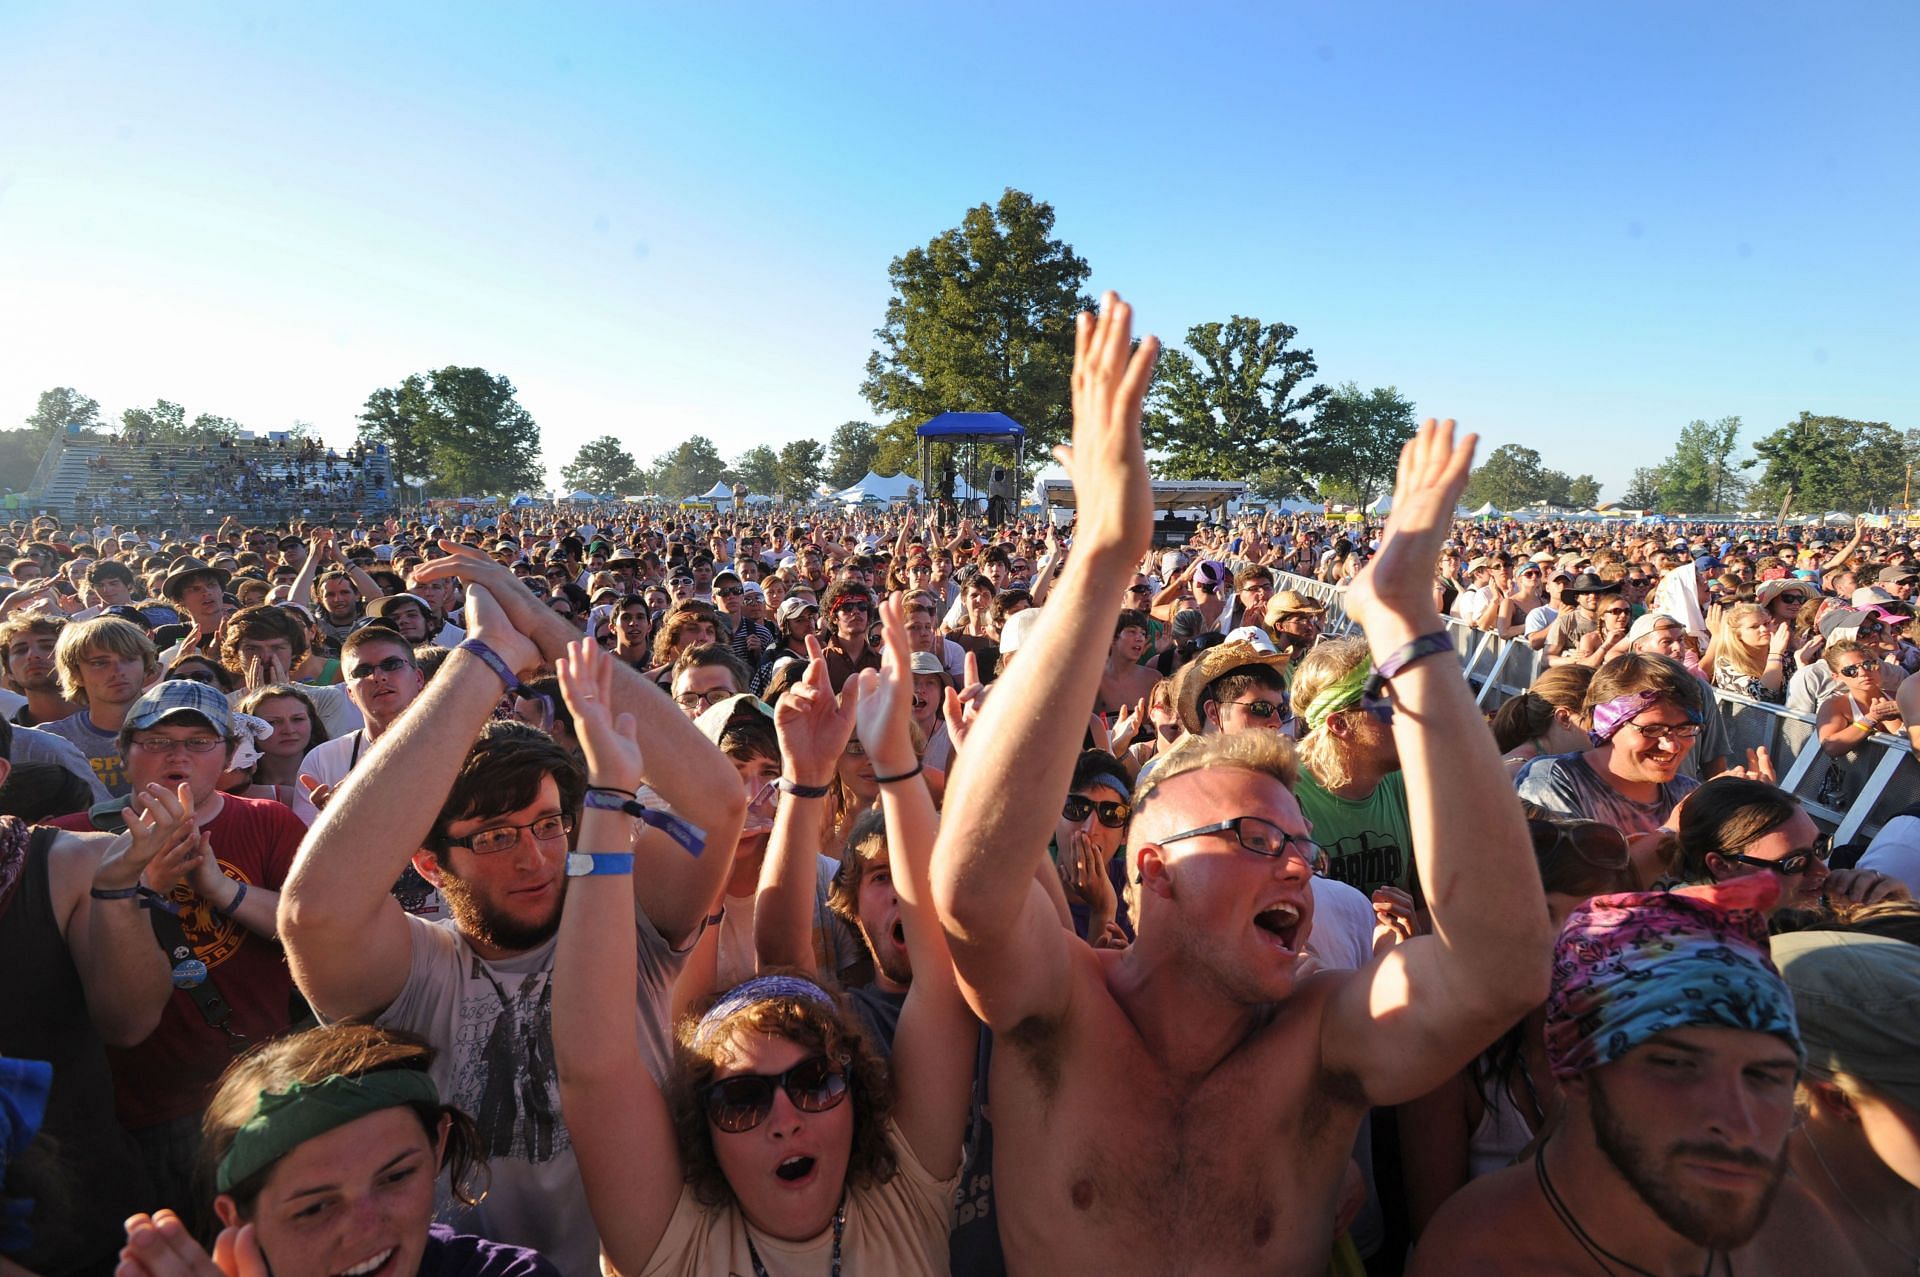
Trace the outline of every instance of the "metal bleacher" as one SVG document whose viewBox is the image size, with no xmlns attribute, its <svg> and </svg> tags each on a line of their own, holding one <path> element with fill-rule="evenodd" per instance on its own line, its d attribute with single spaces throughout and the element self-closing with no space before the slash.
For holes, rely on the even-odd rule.
<svg viewBox="0 0 1920 1277">
<path fill-rule="evenodd" d="M 1743 761 L 1749 750 L 1766 747 L 1782 788 L 1794 793 L 1823 829 L 1831 833 L 1836 847 L 1872 837 L 1886 820 L 1920 800 L 1920 764 L 1906 738 L 1877 733 L 1850 754 L 1834 757 L 1819 749 L 1814 718 L 1732 693 L 1715 690 L 1714 697 L 1729 731 L 1731 759 Z M 1546 667 L 1544 656 L 1522 638 L 1505 639 L 1450 617 L 1445 622 L 1478 705 L 1488 715 L 1526 689 Z M 1328 607 L 1323 630 L 1334 637 L 1358 631 L 1345 609 L 1345 587 L 1277 571 L 1277 586 L 1312 598 Z M 1837 765 L 1835 784 L 1828 784 L 1830 765 Z"/>
</svg>

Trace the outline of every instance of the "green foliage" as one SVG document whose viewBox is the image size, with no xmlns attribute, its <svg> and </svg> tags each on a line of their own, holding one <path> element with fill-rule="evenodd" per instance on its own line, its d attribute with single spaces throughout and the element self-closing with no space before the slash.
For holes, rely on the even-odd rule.
<svg viewBox="0 0 1920 1277">
<path fill-rule="evenodd" d="M 675 501 L 705 493 L 716 482 L 727 476 L 726 466 L 713 442 L 705 436 L 694 435 L 654 461 L 648 472 L 649 486 L 654 493 L 668 500 Z"/>
<path fill-rule="evenodd" d="M 1362 506 L 1391 489 L 1401 447 L 1417 430 L 1414 405 L 1393 387 L 1379 387 L 1363 393 L 1353 381 L 1333 389 L 1320 403 L 1303 450 L 1305 469 L 1319 477 L 1320 491 L 1331 500 Z"/>
<path fill-rule="evenodd" d="M 896 472 L 914 465 L 916 426 L 943 411 L 1001 411 L 1025 426 L 1031 451 L 1064 441 L 1071 427 L 1070 387 L 1074 315 L 1094 303 L 1081 292 L 1091 268 L 1063 241 L 1052 237 L 1055 215 L 1052 206 L 1009 187 L 996 204 L 968 209 L 961 224 L 894 259 L 888 270 L 893 289 L 860 392 L 886 419 L 874 467 Z"/>
<path fill-rule="evenodd" d="M 835 428 L 826 448 L 828 457 L 825 482 L 837 489 L 851 486 L 863 478 L 873 466 L 879 450 L 876 429 L 870 422 L 848 421 Z"/>
<path fill-rule="evenodd" d="M 1896 504 L 1903 499 L 1907 465 L 1915 459 L 1915 432 L 1899 432 L 1886 422 L 1866 422 L 1802 412 L 1798 418 L 1754 443 L 1755 463 L 1765 466 L 1752 494 L 1758 503 L 1773 509 L 1792 488 L 1794 510 L 1810 513 L 1838 510 L 1857 513 L 1873 507 Z"/>
<path fill-rule="evenodd" d="M 562 480 L 570 490 L 587 490 L 597 494 L 637 494 L 640 487 L 640 475 L 635 460 L 614 435 L 603 435 L 582 445 L 575 457 L 562 471 Z"/>
<path fill-rule="evenodd" d="M 190 436 L 200 440 L 236 439 L 244 428 L 238 421 L 222 416 L 203 413 L 196 416 L 187 428 Z"/>
<path fill-rule="evenodd" d="M 363 441 L 386 444 L 393 469 L 399 474 L 429 477 L 428 495 L 508 493 L 541 485 L 539 428 L 518 401 L 513 383 L 482 368 L 450 366 L 406 378 L 399 387 L 378 389 L 369 398 L 360 417 L 359 433 Z"/>
<path fill-rule="evenodd" d="M 1304 466 L 1308 420 L 1301 414 L 1320 405 L 1331 392 L 1321 385 L 1296 395 L 1295 390 L 1318 370 L 1310 350 L 1288 348 L 1298 331 L 1290 326 L 1237 315 L 1225 323 L 1204 323 L 1188 329 L 1186 350 L 1168 349 L 1161 357 L 1143 425 L 1147 448 L 1160 454 L 1154 468 L 1166 477 L 1182 479 L 1238 479 L 1273 467 L 1298 476 Z"/>
<path fill-rule="evenodd" d="M 70 387 L 60 387 L 41 392 L 35 411 L 25 421 L 24 428 L 46 439 L 63 430 L 70 424 L 77 424 L 84 429 L 95 430 L 102 427 L 99 403 Z"/>
<path fill-rule="evenodd" d="M 1584 474 L 1575 477 L 1568 483 L 1564 505 L 1581 509 L 1591 509 L 1599 503 L 1600 485 L 1593 476 Z"/>
<path fill-rule="evenodd" d="M 747 485 L 750 492 L 765 495 L 772 495 L 777 489 L 779 469 L 779 456 L 769 445 L 759 445 L 744 452 L 735 462 L 732 468 L 741 481 Z"/>
<path fill-rule="evenodd" d="M 1622 504 L 1629 508 L 1646 510 L 1658 509 L 1664 480 L 1664 473 L 1661 467 L 1656 466 L 1636 469 L 1627 490 L 1621 498 Z"/>
<path fill-rule="evenodd" d="M 797 440 L 785 444 L 779 452 L 775 493 L 786 500 L 805 500 L 814 497 L 824 474 L 824 449 L 817 440 Z"/>
<path fill-rule="evenodd" d="M 1496 508 L 1507 512 L 1539 503 L 1553 506 L 1587 508 L 1597 503 L 1600 484 L 1590 475 L 1571 476 L 1545 466 L 1538 451 L 1510 443 L 1495 449 L 1471 475 L 1461 502 L 1472 509 L 1491 501 Z"/>
<path fill-rule="evenodd" d="M 128 435 L 143 433 L 152 440 L 162 442 L 181 442 L 189 438 L 184 409 L 181 405 L 164 400 L 157 400 L 152 408 L 128 408 L 122 414 L 122 431 Z"/>
<path fill-rule="evenodd" d="M 1692 513 L 1720 513 L 1739 508 L 1749 485 L 1732 461 L 1742 421 L 1737 417 L 1726 417 L 1713 423 L 1697 419 L 1682 428 L 1673 453 L 1659 467 L 1661 475 L 1658 506 L 1662 511 Z"/>
<path fill-rule="evenodd" d="M 31 426 L 18 429 L 0 431 L 0 491 L 23 491 L 29 487 L 36 471 L 49 445 L 49 438 L 36 427 Z"/>
</svg>

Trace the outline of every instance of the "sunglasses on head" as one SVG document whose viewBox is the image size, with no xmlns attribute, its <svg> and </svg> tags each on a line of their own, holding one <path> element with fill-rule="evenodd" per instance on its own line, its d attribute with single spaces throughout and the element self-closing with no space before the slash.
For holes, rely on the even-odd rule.
<svg viewBox="0 0 1920 1277">
<path fill-rule="evenodd" d="M 1116 800 L 1097 801 L 1081 795 L 1069 795 L 1064 802 L 1062 810 L 1063 818 L 1071 822 L 1085 821 L 1090 814 L 1096 815 L 1099 823 L 1106 827 L 1116 829 L 1123 828 L 1130 817 L 1132 807 L 1127 802 Z"/>
<path fill-rule="evenodd" d="M 1595 821 L 1573 820 L 1528 819 L 1528 825 L 1538 862 L 1550 861 L 1565 846 L 1583 863 L 1597 869 L 1621 871 L 1630 868 L 1629 848 L 1624 837 L 1616 827 Z"/>
<path fill-rule="evenodd" d="M 776 1088 L 784 1091 L 795 1108 L 805 1113 L 821 1113 L 835 1108 L 846 1099 L 849 1089 L 848 1078 L 825 1055 L 811 1057 L 776 1075 L 742 1074 L 715 1081 L 702 1093 L 708 1120 L 724 1133 L 744 1133 L 762 1124 L 772 1112 Z"/>
</svg>

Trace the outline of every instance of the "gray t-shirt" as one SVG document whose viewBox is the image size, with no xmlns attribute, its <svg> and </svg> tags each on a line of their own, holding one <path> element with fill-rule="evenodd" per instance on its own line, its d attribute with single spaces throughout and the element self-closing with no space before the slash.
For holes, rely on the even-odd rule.
<svg viewBox="0 0 1920 1277">
<path fill-rule="evenodd" d="M 412 944 L 410 972 L 402 992 L 378 1019 L 380 1025 L 420 1034 L 438 1049 L 431 1071 L 443 1100 L 475 1118 L 489 1162 L 489 1191 L 477 1207 L 461 1208 L 443 1193 L 438 1218 L 458 1231 L 537 1250 L 568 1275 L 598 1273 L 598 1243 L 560 1103 L 551 1021 L 551 979 L 557 938 L 517 957 L 491 962 L 478 957 L 450 921 L 431 923 L 409 916 Z M 637 909 L 640 1047 L 648 1069 L 658 1081 L 667 1077 L 671 1059 L 670 989 L 687 956 L 668 945 L 642 911 Z"/>
<path fill-rule="evenodd" d="M 33 728 L 15 727 L 9 761 L 16 766 L 35 764 L 54 764 L 83 778 L 89 785 L 94 803 L 105 802 L 111 797 L 83 753 L 71 742 L 40 727 Z"/>
<path fill-rule="evenodd" d="M 1628 836 L 1652 832 L 1661 827 L 1676 805 L 1701 782 L 1681 775 L 1659 787 L 1659 797 L 1652 803 L 1640 803 L 1619 793 L 1589 765 L 1581 753 L 1537 757 L 1526 764 L 1515 778 L 1519 797 L 1556 817 L 1595 820 L 1612 825 Z"/>
<path fill-rule="evenodd" d="M 83 708 L 66 717 L 43 725 L 35 729 L 63 739 L 75 746 L 86 758 L 95 776 L 111 798 L 125 797 L 131 792 L 131 785 L 126 765 L 118 744 L 118 734 L 94 726 L 88 710 Z"/>
</svg>

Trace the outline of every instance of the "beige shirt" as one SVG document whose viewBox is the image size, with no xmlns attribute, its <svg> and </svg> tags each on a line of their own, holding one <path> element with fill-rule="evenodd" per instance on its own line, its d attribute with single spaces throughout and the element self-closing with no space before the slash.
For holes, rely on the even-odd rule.
<svg viewBox="0 0 1920 1277">
<path fill-rule="evenodd" d="M 923 1168 L 891 1120 L 886 1133 L 900 1168 L 886 1184 L 850 1193 L 840 1254 L 844 1274 L 887 1274 L 891 1277 L 942 1277 L 949 1272 L 948 1238 L 956 1176 L 938 1181 Z M 677 1207 L 643 1277 L 730 1277 L 753 1272 L 744 1217 L 736 1205 L 708 1207 L 699 1204 L 688 1187 L 682 1191 Z M 803 1242 L 786 1242 L 756 1233 L 752 1241 L 771 1277 L 808 1277 L 829 1272 L 834 1238 L 830 1227 L 817 1237 Z"/>
</svg>

